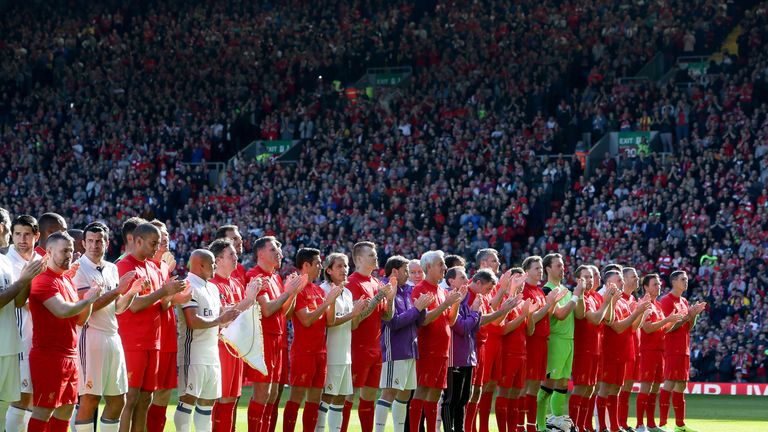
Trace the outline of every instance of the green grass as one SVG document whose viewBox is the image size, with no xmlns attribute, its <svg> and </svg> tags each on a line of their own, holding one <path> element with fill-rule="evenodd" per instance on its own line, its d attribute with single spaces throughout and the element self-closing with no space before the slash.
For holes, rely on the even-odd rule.
<svg viewBox="0 0 768 432">
<path fill-rule="evenodd" d="M 768 432 L 768 398 L 759 396 L 718 396 L 686 395 L 687 424 L 700 432 Z M 247 431 L 246 412 L 251 389 L 244 389 L 244 395 L 239 402 L 236 431 Z M 350 420 L 349 432 L 357 432 L 361 430 L 358 417 L 354 411 Z M 635 398 L 633 394 L 630 403 L 630 427 L 635 425 Z M 168 421 L 165 431 L 174 431 L 172 420 L 175 407 L 171 406 L 168 410 Z M 491 432 L 498 432 L 495 416 L 491 414 Z M 276 431 L 282 431 L 282 407 Z M 301 411 L 298 417 L 296 431 L 301 431 Z M 670 423 L 674 426 L 674 410 L 670 407 Z M 287 388 L 283 395 L 281 406 L 286 402 L 288 392 Z M 386 431 L 392 431 L 391 416 Z"/>
</svg>

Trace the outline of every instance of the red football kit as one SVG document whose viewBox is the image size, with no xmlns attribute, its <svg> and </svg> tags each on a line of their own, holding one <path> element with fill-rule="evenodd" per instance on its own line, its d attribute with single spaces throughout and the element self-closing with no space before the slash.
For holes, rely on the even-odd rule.
<svg viewBox="0 0 768 432">
<path fill-rule="evenodd" d="M 242 392 L 242 384 L 244 369 L 244 362 L 239 358 L 231 353 L 232 349 L 219 339 L 219 355 L 221 367 L 222 387 L 222 398 L 232 398 L 241 396 Z M 224 278 L 216 274 L 210 281 L 218 288 L 222 308 L 231 307 L 239 303 L 244 298 L 244 290 L 239 281 L 233 278 Z"/>
<path fill-rule="evenodd" d="M 477 362 L 478 364 L 473 373 L 473 385 L 482 386 L 492 381 L 497 381 L 501 378 L 503 365 L 502 360 L 502 326 L 498 323 L 491 323 L 480 327 L 477 334 Z M 500 286 L 497 284 L 495 288 L 488 294 L 483 296 L 483 303 L 481 309 L 481 314 L 489 314 L 493 312 L 489 300 L 495 296 Z M 474 301 L 474 294 L 470 292 L 469 305 Z"/>
<path fill-rule="evenodd" d="M 690 359 L 690 323 L 686 320 L 679 328 L 671 332 L 665 334 L 664 341 L 664 378 L 667 380 L 678 381 L 688 381 L 689 377 Z M 665 315 L 669 315 L 675 313 L 679 313 L 685 316 L 688 314 L 689 306 L 688 302 L 685 298 L 676 296 L 670 292 L 661 298 L 660 303 L 662 310 Z"/>
<path fill-rule="evenodd" d="M 640 343 L 640 382 L 657 383 L 663 382 L 664 359 L 664 347 L 665 331 L 663 328 L 652 333 L 641 332 Z M 655 323 L 664 319 L 665 315 L 662 309 L 660 302 L 654 300 L 649 308 L 649 313 L 646 319 L 646 323 Z"/>
<path fill-rule="evenodd" d="M 352 354 L 352 379 L 354 387 L 368 387 L 379 388 L 382 358 L 380 345 L 381 327 L 381 317 L 385 310 L 385 303 L 381 302 L 368 317 L 361 321 L 357 329 L 352 330 L 351 350 Z M 371 276 L 365 276 L 355 271 L 349 278 L 346 286 L 352 294 L 353 300 L 366 299 L 372 299 L 378 291 L 378 282 Z"/>
<path fill-rule="evenodd" d="M 603 343 L 605 347 L 611 347 L 603 352 L 602 358 L 601 377 L 600 381 L 611 384 L 623 386 L 626 375 L 626 363 L 635 355 L 632 337 L 632 331 L 631 326 L 620 333 L 609 327 L 605 329 L 603 337 Z M 618 321 L 625 320 L 632 314 L 628 300 L 622 296 L 616 303 L 614 309 L 614 321 Z"/>
<path fill-rule="evenodd" d="M 524 388 L 526 377 L 526 340 L 527 318 L 522 321 L 518 327 L 507 334 L 502 336 L 501 351 L 503 372 L 499 383 L 500 386 L 506 388 Z M 513 321 L 519 317 L 522 312 L 522 304 L 511 310 L 507 316 L 506 321 Z"/>
<path fill-rule="evenodd" d="M 420 387 L 436 388 L 443 389 L 447 384 L 447 368 L 451 339 L 451 332 L 449 320 L 450 308 L 448 308 L 433 321 L 429 324 L 418 328 L 418 343 L 419 357 L 416 361 L 417 382 Z M 434 296 L 434 300 L 425 310 L 430 311 L 436 308 L 446 300 L 446 290 L 432 284 L 425 279 L 414 287 L 411 297 L 414 301 L 424 293 L 429 293 Z"/>
<path fill-rule="evenodd" d="M 303 325 L 294 312 L 292 320 L 294 331 L 294 337 L 290 353 L 290 386 L 323 388 L 325 384 L 327 360 L 326 349 L 326 319 L 324 314 L 307 328 Z M 320 287 L 312 283 L 308 284 L 297 296 L 295 308 L 296 311 L 307 308 L 310 313 L 320 307 L 325 299 L 325 293 Z"/>
<path fill-rule="evenodd" d="M 593 325 L 586 317 L 583 319 L 575 319 L 574 338 L 574 355 L 572 376 L 574 384 L 579 385 L 592 386 L 596 385 L 602 345 L 603 328 L 603 324 Z M 584 292 L 583 297 L 585 308 L 585 313 L 591 313 L 596 312 L 602 307 L 603 301 L 603 297 L 596 291 L 593 290 Z"/>
<path fill-rule="evenodd" d="M 160 343 L 159 364 L 157 378 L 157 389 L 177 389 L 177 322 L 173 306 L 165 310 L 162 310 L 160 315 L 161 325 Z M 159 275 L 160 287 L 169 279 L 170 275 L 168 264 L 161 260 L 153 262 Z"/>
<path fill-rule="evenodd" d="M 535 329 L 533 335 L 526 337 L 527 356 L 526 361 L 526 380 L 542 380 L 546 379 L 546 371 L 548 348 L 548 339 L 550 332 L 550 319 L 548 313 L 542 319 L 535 324 Z M 535 285 L 531 285 L 526 282 L 523 291 L 523 300 L 530 300 L 537 310 L 546 307 L 546 298 L 542 289 Z"/>
<path fill-rule="evenodd" d="M 262 314 L 262 327 L 264 343 L 264 357 L 267 368 L 267 375 L 263 375 L 259 372 L 245 365 L 245 377 L 251 381 L 265 383 L 279 383 L 283 377 L 283 368 L 287 376 L 287 358 L 282 344 L 287 344 L 287 324 L 285 314 L 279 310 L 268 317 Z M 267 271 L 257 265 L 248 272 L 248 280 L 260 276 L 263 280 L 259 297 L 266 296 L 269 301 L 273 301 L 280 297 L 284 291 L 282 278 L 278 274 Z"/>
</svg>

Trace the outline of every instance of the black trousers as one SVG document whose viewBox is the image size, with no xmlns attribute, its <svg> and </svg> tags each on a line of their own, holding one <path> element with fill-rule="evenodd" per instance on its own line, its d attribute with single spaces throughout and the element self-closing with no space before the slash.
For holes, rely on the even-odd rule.
<svg viewBox="0 0 768 432">
<path fill-rule="evenodd" d="M 452 367 L 448 369 L 447 384 L 447 388 L 443 391 L 442 398 L 441 413 L 444 432 L 463 432 L 465 407 L 470 398 L 472 386 L 472 379 L 473 367 L 468 366 L 466 367 Z"/>
</svg>

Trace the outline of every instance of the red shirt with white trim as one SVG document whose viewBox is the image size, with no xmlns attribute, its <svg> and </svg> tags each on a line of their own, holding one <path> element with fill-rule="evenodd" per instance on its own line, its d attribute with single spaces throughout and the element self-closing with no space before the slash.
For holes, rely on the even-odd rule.
<svg viewBox="0 0 768 432">
<path fill-rule="evenodd" d="M 282 279 L 278 274 L 264 270 L 263 268 L 257 265 L 248 272 L 249 280 L 256 277 L 260 277 L 264 280 L 262 283 L 261 290 L 258 294 L 259 297 L 266 296 L 269 301 L 274 301 L 283 294 L 284 288 Z M 287 321 L 284 313 L 279 310 L 270 316 L 262 315 L 262 329 L 265 334 L 280 335 L 287 333 Z"/>
<path fill-rule="evenodd" d="M 326 319 L 324 314 L 307 328 L 306 328 L 296 316 L 296 311 L 307 308 L 308 312 L 314 312 L 325 300 L 325 292 L 318 286 L 312 283 L 308 283 L 306 287 L 297 295 L 296 302 L 292 319 L 294 333 L 294 337 L 291 349 L 291 355 L 323 354 L 326 353 Z"/>
<path fill-rule="evenodd" d="M 57 318 L 43 303 L 53 297 L 58 296 L 67 302 L 74 303 L 79 301 L 77 292 L 71 279 L 48 268 L 32 280 L 29 298 L 29 307 L 32 318 L 33 328 L 39 330 L 33 332 L 31 353 L 38 353 L 51 354 L 63 357 L 77 357 L 77 334 L 76 329 L 78 319 L 77 315 L 67 318 Z"/>
<path fill-rule="evenodd" d="M 686 319 L 680 328 L 665 334 L 664 343 L 664 351 L 665 355 L 690 355 L 690 324 Z M 660 303 L 662 310 L 665 315 L 669 315 L 675 313 L 679 313 L 685 316 L 688 314 L 689 306 L 687 299 L 676 296 L 671 292 L 661 298 Z"/>
<path fill-rule="evenodd" d="M 448 358 L 449 356 L 451 331 L 448 319 L 450 312 L 450 308 L 448 308 L 433 321 L 429 324 L 418 328 L 418 339 L 419 359 L 422 360 L 430 358 Z M 422 293 L 429 293 L 433 294 L 434 298 L 433 302 L 426 308 L 428 312 L 436 308 L 446 300 L 446 291 L 436 285 L 432 284 L 425 279 L 414 287 L 411 297 L 414 301 L 419 298 Z"/>
<path fill-rule="evenodd" d="M 535 305 L 537 310 L 546 306 L 546 297 L 542 289 L 535 285 L 531 285 L 526 282 L 524 285 L 523 294 L 523 300 L 529 300 Z M 549 329 L 550 319 L 549 314 L 548 314 L 535 324 L 535 329 L 533 335 L 529 337 L 532 339 L 542 339 L 546 341 L 550 333 L 550 327 Z"/>
<path fill-rule="evenodd" d="M 593 325 L 586 317 L 582 319 L 575 318 L 574 339 L 574 344 L 575 350 L 579 353 L 584 353 L 596 355 L 600 355 L 603 330 L 603 324 Z M 584 292 L 583 297 L 585 308 L 585 313 L 594 312 L 598 311 L 602 307 L 603 301 L 602 297 L 597 291 L 592 290 Z"/>
<path fill-rule="evenodd" d="M 604 350 L 604 355 L 611 359 L 626 360 L 630 360 L 635 356 L 632 335 L 632 326 L 619 333 L 609 327 L 604 330 L 604 346 L 610 348 Z M 632 314 L 628 300 L 622 296 L 616 303 L 614 307 L 614 322 L 624 320 Z"/>
<path fill-rule="evenodd" d="M 664 347 L 665 333 L 665 329 L 660 329 L 654 332 L 650 333 L 641 330 L 640 345 L 640 351 L 663 351 Z M 664 319 L 665 315 L 659 301 L 653 300 L 649 308 L 649 313 L 646 319 L 646 323 L 655 323 Z"/>
<path fill-rule="evenodd" d="M 159 301 L 138 312 L 134 312 L 129 309 L 118 315 L 118 329 L 125 351 L 160 350 L 161 328 L 161 316 L 162 308 Z M 131 254 L 128 254 L 116 263 L 120 277 L 131 271 L 135 271 L 138 278 L 146 278 L 150 280 L 151 286 L 138 294 L 142 297 L 161 289 L 160 274 L 155 265 L 150 260 L 140 261 Z"/>
<path fill-rule="evenodd" d="M 380 339 L 381 333 L 381 317 L 385 309 L 384 302 L 380 302 L 369 316 L 361 321 L 357 329 L 352 330 L 352 351 L 359 350 L 365 350 L 369 352 L 371 356 L 381 355 Z M 376 279 L 371 276 L 365 276 L 355 271 L 348 279 L 346 287 L 352 294 L 353 300 L 366 299 L 372 299 L 378 293 L 378 283 Z"/>
</svg>

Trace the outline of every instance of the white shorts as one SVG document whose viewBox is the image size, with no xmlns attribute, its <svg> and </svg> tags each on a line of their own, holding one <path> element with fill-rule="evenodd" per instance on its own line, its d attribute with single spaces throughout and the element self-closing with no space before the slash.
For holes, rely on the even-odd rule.
<svg viewBox="0 0 768 432">
<path fill-rule="evenodd" d="M 222 393 L 221 384 L 221 370 L 219 365 L 198 365 L 194 364 L 189 366 L 179 365 L 178 390 L 178 395 L 188 395 L 193 396 L 199 399 L 212 400 L 220 398 Z"/>
<path fill-rule="evenodd" d="M 404 359 L 406 360 L 388 361 L 382 363 L 380 382 L 380 389 L 390 388 L 400 390 L 415 390 L 417 385 L 416 372 L 416 364 L 415 359 Z"/>
<path fill-rule="evenodd" d="M 78 395 L 88 394 L 102 396 L 115 396 L 127 393 L 128 387 L 126 364 L 122 343 L 118 334 L 108 335 L 97 330 L 84 327 L 80 332 L 78 343 L 78 350 L 80 359 Z"/>
<path fill-rule="evenodd" d="M 0 401 L 13 402 L 20 400 L 20 382 L 19 359 L 18 353 L 10 355 L 0 356 Z"/>
<path fill-rule="evenodd" d="M 23 359 L 19 360 L 19 356 L 17 354 L 16 358 L 20 372 L 20 392 L 23 393 L 32 394 L 33 390 L 29 362 L 29 352 L 26 352 Z"/>
<path fill-rule="evenodd" d="M 351 364 L 339 365 L 333 365 L 329 364 L 327 367 L 326 381 L 325 382 L 324 393 L 336 396 L 345 396 L 353 393 L 352 377 L 351 368 Z"/>
</svg>

